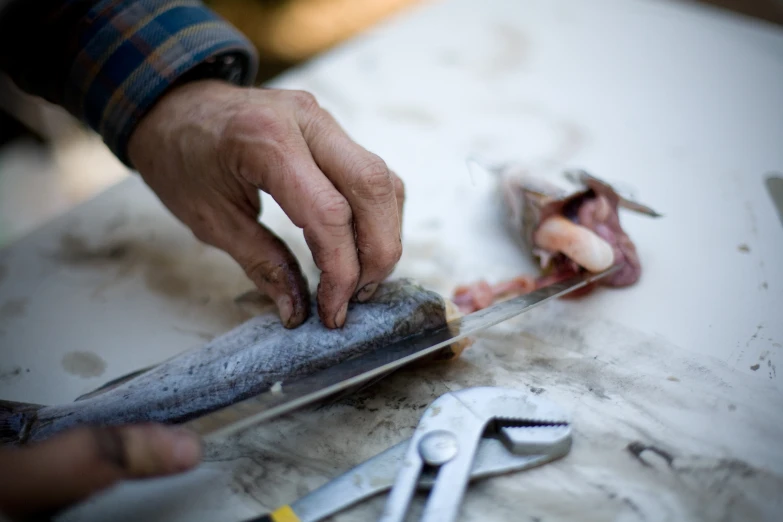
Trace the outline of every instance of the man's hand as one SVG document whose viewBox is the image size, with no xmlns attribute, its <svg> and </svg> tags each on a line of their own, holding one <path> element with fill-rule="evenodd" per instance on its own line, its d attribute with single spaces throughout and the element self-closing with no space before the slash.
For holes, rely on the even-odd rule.
<svg viewBox="0 0 783 522">
<path fill-rule="evenodd" d="M 197 436 L 184 431 L 159 425 L 139 425 L 113 428 L 77 428 L 42 442 L 19 448 L 0 448 L 0 513 L 20 519 L 54 513 L 83 500 L 121 480 L 165 476 L 185 471 L 195 466 L 201 458 L 201 447 Z"/>
<path fill-rule="evenodd" d="M 301 228 L 321 275 L 317 296 L 319 318 L 329 329 L 343 326 L 349 300 L 365 301 L 393 270 L 402 253 L 401 224 L 404 190 L 401 180 L 376 156 L 354 143 L 325 110 L 307 92 L 241 88 L 210 80 L 180 86 L 160 100 L 134 131 L 129 144 L 129 156 L 137 170 L 171 212 L 192 230 L 199 240 L 230 253 L 260 290 L 275 300 L 283 323 L 290 328 L 303 323 L 309 312 L 309 292 L 299 264 L 287 246 L 276 235 L 258 222 L 260 207 L 258 189 L 270 194 L 296 226 Z"/>
</svg>

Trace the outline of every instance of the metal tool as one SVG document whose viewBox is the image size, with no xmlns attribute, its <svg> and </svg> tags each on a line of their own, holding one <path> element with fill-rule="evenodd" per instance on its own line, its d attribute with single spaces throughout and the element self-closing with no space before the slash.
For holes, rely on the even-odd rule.
<svg viewBox="0 0 783 522">
<path fill-rule="evenodd" d="M 488 434 L 496 436 L 513 454 L 538 453 L 561 453 L 571 448 L 571 426 L 564 412 L 549 402 L 517 390 L 488 387 L 478 387 L 445 394 L 437 399 L 425 412 L 409 443 L 403 463 L 387 501 L 380 522 L 403 522 L 423 471 L 427 469 L 438 473 L 423 512 L 422 522 L 454 522 L 458 514 L 481 438 Z"/>
<path fill-rule="evenodd" d="M 343 362 L 291 383 L 283 383 L 282 389 L 266 392 L 184 423 L 183 426 L 208 439 L 229 435 L 255 424 L 272 419 L 297 409 L 330 397 L 346 389 L 372 381 L 418 359 L 428 356 L 466 337 L 523 313 L 541 304 L 589 285 L 617 271 L 620 267 L 616 266 L 597 274 L 583 273 L 563 281 L 499 303 L 452 321 L 440 328 L 428 331 Z"/>
<path fill-rule="evenodd" d="M 783 177 L 779 176 L 769 175 L 766 179 L 766 186 L 781 222 L 783 225 Z"/>
<path fill-rule="evenodd" d="M 410 441 L 406 440 L 373 457 L 294 502 L 280 507 L 270 513 L 244 522 L 318 522 L 364 500 L 391 488 Z M 568 454 L 569 446 L 563 444 L 547 452 L 518 455 L 510 453 L 502 441 L 495 438 L 481 438 L 470 474 L 470 482 L 491 476 L 527 469 L 545 464 Z M 416 486 L 420 490 L 426 490 L 431 488 L 435 481 L 436 476 L 425 468 Z M 503 428 L 509 438 L 515 438 L 513 431 L 520 428 Z"/>
</svg>

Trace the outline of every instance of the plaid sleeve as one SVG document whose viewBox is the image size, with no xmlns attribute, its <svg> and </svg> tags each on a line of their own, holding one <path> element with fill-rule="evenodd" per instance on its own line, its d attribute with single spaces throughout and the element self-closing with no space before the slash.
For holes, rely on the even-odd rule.
<svg viewBox="0 0 783 522">
<path fill-rule="evenodd" d="M 99 133 L 112 151 L 125 163 L 129 164 L 126 151 L 128 138 L 139 121 L 167 89 L 197 66 L 226 53 L 232 53 L 242 67 L 236 83 L 249 86 L 256 78 L 257 56 L 253 45 L 236 29 L 197 0 L 35 0 L 22 0 L 28 6 L 26 22 L 29 35 L 18 35 L 15 44 L 28 40 L 29 46 L 8 66 L 12 76 L 22 88 L 63 106 Z M 44 39 L 34 40 L 30 32 Z"/>
</svg>

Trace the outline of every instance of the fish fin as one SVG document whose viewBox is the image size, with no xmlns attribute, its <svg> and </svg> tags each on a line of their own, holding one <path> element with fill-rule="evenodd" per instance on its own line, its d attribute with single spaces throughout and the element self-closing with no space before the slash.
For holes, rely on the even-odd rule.
<svg viewBox="0 0 783 522">
<path fill-rule="evenodd" d="M 107 392 L 122 385 L 131 380 L 157 367 L 159 365 L 153 365 L 148 367 L 137 370 L 123 376 L 114 379 L 89 392 L 79 396 L 74 401 L 80 401 L 92 398 Z"/>
<path fill-rule="evenodd" d="M 581 169 L 574 169 L 565 171 L 564 175 L 569 181 L 575 184 L 580 184 L 587 187 L 592 183 L 596 183 L 601 184 L 611 189 L 618 197 L 618 205 L 623 208 L 649 217 L 658 218 L 663 217 L 663 215 L 650 207 L 632 199 L 629 196 L 619 193 L 617 189 L 607 182 Z"/>
<path fill-rule="evenodd" d="M 30 427 L 37 417 L 37 411 L 45 406 L 41 405 L 0 400 L 0 445 L 16 445 L 24 442 Z"/>
</svg>

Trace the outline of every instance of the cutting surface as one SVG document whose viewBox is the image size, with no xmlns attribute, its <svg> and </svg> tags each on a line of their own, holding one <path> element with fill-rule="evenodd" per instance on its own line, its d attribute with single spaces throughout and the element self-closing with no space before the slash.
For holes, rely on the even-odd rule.
<svg viewBox="0 0 783 522">
<path fill-rule="evenodd" d="M 488 481 L 469 490 L 465 520 L 519 513 L 548 520 L 594 515 L 596 520 L 682 519 L 696 513 L 707 498 L 716 498 L 715 514 L 725 507 L 748 518 L 776 512 L 783 474 L 781 377 L 775 372 L 783 351 L 783 227 L 768 178 L 783 176 L 783 33 L 767 26 L 676 3 L 627 0 L 488 1 L 448 0 L 427 4 L 280 78 L 273 86 L 310 90 L 362 145 L 381 155 L 404 180 L 409 194 L 404 226 L 405 253 L 395 275 L 412 277 L 447 295 L 456 285 L 479 278 L 498 280 L 533 269 L 505 228 L 494 178 L 465 164 L 471 154 L 495 162 L 515 161 L 549 174 L 563 167 L 581 167 L 620 186 L 665 216 L 656 220 L 623 212 L 621 221 L 637 245 L 644 268 L 642 281 L 631 289 L 598 292 L 585 301 L 552 303 L 485 334 L 454 366 L 404 372 L 362 395 L 322 410 L 301 412 L 209 449 L 208 462 L 188 477 L 125 486 L 63 518 L 70 520 L 107 520 L 153 520 L 239 520 L 289 501 L 411 433 L 424 406 L 444 391 L 470 385 L 522 386 L 555 399 L 576 413 L 575 446 L 566 460 L 532 471 Z M 163 360 L 231 328 L 249 316 L 232 301 L 252 285 L 226 255 L 201 245 L 165 211 L 138 179 L 129 179 L 0 252 L 0 397 L 41 404 L 68 401 L 119 375 Z M 264 198 L 264 220 L 288 241 L 315 283 L 317 277 L 301 236 L 269 198 Z M 655 446 L 675 456 L 672 467 L 659 457 L 647 467 L 626 448 L 633 442 Z M 377 516 L 383 501 L 378 498 L 336 520 L 366 520 Z"/>
</svg>

